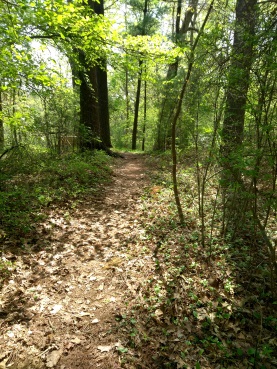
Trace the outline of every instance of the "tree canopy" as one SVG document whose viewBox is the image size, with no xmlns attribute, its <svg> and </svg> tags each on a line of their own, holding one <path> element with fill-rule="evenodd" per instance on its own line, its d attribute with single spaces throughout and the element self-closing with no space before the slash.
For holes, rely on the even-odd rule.
<svg viewBox="0 0 277 369">
<path fill-rule="evenodd" d="M 20 367 L 48 367 L 73 365 L 70 359 L 78 352 L 76 367 L 87 369 L 98 360 L 97 352 L 109 353 L 111 359 L 101 367 L 150 368 L 246 368 L 269 369 L 276 365 L 277 230 L 276 225 L 277 143 L 277 5 L 276 0 L 31 0 L 0 0 L 0 286 L 5 293 L 0 302 L 1 328 L 4 332 L 5 352 L 0 354 L 0 368 L 15 368 L 23 353 L 31 353 L 32 361 L 24 361 Z M 96 346 L 98 338 L 109 340 L 109 346 Z M 21 351 L 17 358 L 12 351 L 18 344 Z M 101 306 L 102 321 L 97 318 Z M 92 363 L 85 360 L 93 355 Z"/>
</svg>

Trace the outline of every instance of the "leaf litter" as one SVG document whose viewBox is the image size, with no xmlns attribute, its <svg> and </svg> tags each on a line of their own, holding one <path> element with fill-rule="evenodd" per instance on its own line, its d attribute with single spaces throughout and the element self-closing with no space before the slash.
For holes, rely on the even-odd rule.
<svg viewBox="0 0 277 369">
<path fill-rule="evenodd" d="M 48 219 L 41 224 L 35 250 L 14 254 L 3 247 L 3 256 L 14 260 L 14 265 L 3 287 L 0 302 L 0 322 L 1 330 L 0 353 L 0 368 L 25 369 L 55 368 L 59 369 L 120 368 L 132 369 L 141 368 L 221 368 L 272 368 L 277 366 L 276 311 L 265 290 L 264 276 L 257 273 L 253 277 L 226 256 L 226 250 L 219 248 L 208 262 L 206 252 L 199 246 L 197 217 L 193 215 L 196 192 L 192 181 L 185 201 L 188 207 L 186 228 L 182 228 L 178 225 L 170 187 L 167 182 L 158 178 L 159 162 L 152 158 L 150 165 L 147 156 L 126 154 L 125 160 L 117 159 L 113 167 L 115 181 L 101 190 L 99 196 L 93 196 L 79 202 L 75 209 L 66 210 L 57 208 L 49 208 Z M 261 287 L 264 293 L 261 299 Z"/>
</svg>

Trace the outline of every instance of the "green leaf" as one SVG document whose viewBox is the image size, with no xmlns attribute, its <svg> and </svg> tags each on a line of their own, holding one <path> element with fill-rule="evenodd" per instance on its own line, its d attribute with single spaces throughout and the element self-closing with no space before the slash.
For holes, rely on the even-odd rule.
<svg viewBox="0 0 277 369">
<path fill-rule="evenodd" d="M 128 349 L 123 347 L 118 347 L 117 350 L 121 353 L 127 353 L 128 351 Z"/>
<path fill-rule="evenodd" d="M 257 350 L 253 348 L 249 348 L 251 349 L 248 349 L 248 355 L 255 355 L 256 351 Z"/>
<path fill-rule="evenodd" d="M 237 354 L 240 356 L 244 355 L 243 354 L 243 350 L 239 348 L 237 350 Z"/>
</svg>

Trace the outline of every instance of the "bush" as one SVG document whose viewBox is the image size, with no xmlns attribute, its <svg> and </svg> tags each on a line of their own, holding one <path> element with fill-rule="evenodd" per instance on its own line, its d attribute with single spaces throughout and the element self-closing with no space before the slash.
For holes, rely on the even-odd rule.
<svg viewBox="0 0 277 369">
<path fill-rule="evenodd" d="M 99 189 L 99 185 L 104 185 L 110 179 L 111 171 L 109 165 L 110 159 L 104 152 L 87 152 L 80 154 L 71 154 L 60 156 L 25 148 L 16 148 L 10 152 L 0 160 L 0 228 L 10 235 L 12 234 L 20 237 L 31 231 L 36 222 L 42 218 L 42 210 L 51 205 L 67 206 L 78 197 L 85 196 L 96 193 Z"/>
</svg>

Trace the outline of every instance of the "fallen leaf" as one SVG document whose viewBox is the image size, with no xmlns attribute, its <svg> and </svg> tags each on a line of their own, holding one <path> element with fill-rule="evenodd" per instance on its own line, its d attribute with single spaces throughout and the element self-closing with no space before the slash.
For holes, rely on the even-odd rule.
<svg viewBox="0 0 277 369">
<path fill-rule="evenodd" d="M 96 348 L 102 352 L 110 352 L 108 351 L 112 350 L 113 346 L 99 346 Z"/>
<path fill-rule="evenodd" d="M 65 349 L 69 351 L 70 350 L 75 347 L 75 344 L 71 342 L 69 342 L 65 347 Z"/>
<path fill-rule="evenodd" d="M 104 288 L 104 283 L 102 283 L 98 288 L 99 291 L 102 291 Z"/>
<path fill-rule="evenodd" d="M 53 368 L 58 362 L 62 354 L 63 350 L 61 349 L 57 350 L 54 350 L 47 354 L 46 363 L 46 367 L 49 368 Z"/>
<path fill-rule="evenodd" d="M 91 314 L 87 312 L 82 311 L 77 315 L 81 317 L 86 316 L 90 316 Z"/>
<path fill-rule="evenodd" d="M 244 334 L 243 333 L 239 333 L 237 337 L 242 340 L 245 340 L 246 338 Z"/>
<path fill-rule="evenodd" d="M 216 313 L 214 312 L 210 313 L 208 315 L 211 321 L 214 322 L 214 321 L 216 317 Z"/>
<path fill-rule="evenodd" d="M 197 309 L 197 318 L 199 321 L 203 321 L 207 316 L 207 312 L 205 308 L 201 308 Z"/>
<path fill-rule="evenodd" d="M 186 363 L 179 357 L 175 359 L 175 363 L 177 364 L 177 369 L 180 369 L 186 367 L 185 365 Z"/>
<path fill-rule="evenodd" d="M 51 308 L 53 309 L 49 312 L 52 314 L 56 314 L 59 310 L 60 311 L 62 307 L 62 305 L 55 305 Z"/>
<path fill-rule="evenodd" d="M 155 311 L 155 315 L 158 317 L 163 316 L 163 311 L 160 309 L 156 309 Z"/>
<path fill-rule="evenodd" d="M 81 339 L 77 337 L 75 337 L 71 339 L 71 342 L 76 344 L 80 344 L 81 343 Z"/>
<path fill-rule="evenodd" d="M 11 352 L 7 352 L 3 353 L 1 354 L 0 352 L 0 361 L 4 360 L 10 353 Z"/>
</svg>

